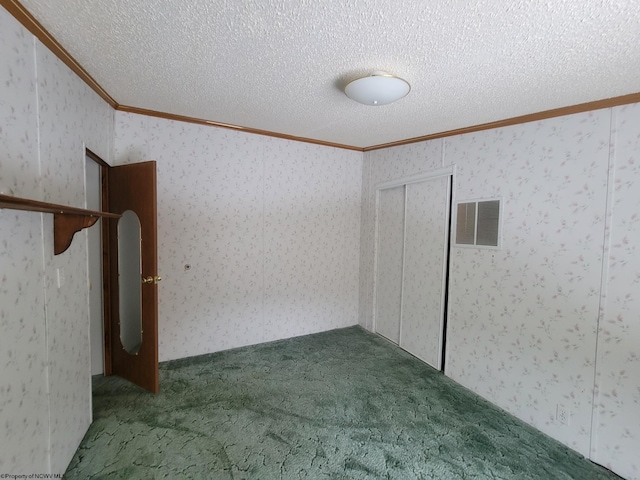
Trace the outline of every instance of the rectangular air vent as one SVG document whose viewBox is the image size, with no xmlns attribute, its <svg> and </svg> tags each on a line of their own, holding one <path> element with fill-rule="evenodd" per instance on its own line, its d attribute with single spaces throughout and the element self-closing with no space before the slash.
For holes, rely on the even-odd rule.
<svg viewBox="0 0 640 480">
<path fill-rule="evenodd" d="M 456 232 L 455 245 L 462 246 L 472 246 L 500 248 L 501 202 L 500 198 L 484 200 L 457 202 L 456 215 Z"/>
</svg>

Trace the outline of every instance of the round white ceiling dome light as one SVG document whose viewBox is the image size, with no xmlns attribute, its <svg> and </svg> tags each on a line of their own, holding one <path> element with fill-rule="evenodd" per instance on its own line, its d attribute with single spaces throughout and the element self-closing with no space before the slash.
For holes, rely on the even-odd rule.
<svg viewBox="0 0 640 480">
<path fill-rule="evenodd" d="M 408 82 L 403 79 L 381 71 L 374 71 L 369 75 L 352 81 L 345 86 L 345 94 L 353 100 L 365 105 L 378 106 L 389 104 L 398 100 L 406 96 L 410 90 L 410 86 Z"/>
</svg>

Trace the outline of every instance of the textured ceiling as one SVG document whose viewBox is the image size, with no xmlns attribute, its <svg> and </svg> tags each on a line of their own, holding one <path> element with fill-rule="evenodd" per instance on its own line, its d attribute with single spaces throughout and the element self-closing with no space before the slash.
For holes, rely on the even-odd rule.
<svg viewBox="0 0 640 480">
<path fill-rule="evenodd" d="M 458 0 L 440 1 L 400 0 L 137 0 L 120 1 L 50 0 L 21 0 L 24 6 L 119 104 L 358 147 L 366 147 L 640 91 L 640 10 L 637 0 Z M 349 80 L 379 69 L 405 78 L 412 86 L 409 95 L 395 104 L 377 107 L 360 105 L 347 98 L 341 90 Z"/>
</svg>

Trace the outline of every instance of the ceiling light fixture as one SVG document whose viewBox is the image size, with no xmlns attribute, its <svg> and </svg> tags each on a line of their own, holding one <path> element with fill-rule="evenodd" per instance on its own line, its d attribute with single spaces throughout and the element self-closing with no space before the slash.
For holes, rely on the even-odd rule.
<svg viewBox="0 0 640 480">
<path fill-rule="evenodd" d="M 410 87 L 409 83 L 402 79 L 381 71 L 374 71 L 370 75 L 352 81 L 345 86 L 345 94 L 350 98 L 358 102 L 366 105 L 379 106 L 394 102 L 406 96 L 410 92 Z"/>
</svg>

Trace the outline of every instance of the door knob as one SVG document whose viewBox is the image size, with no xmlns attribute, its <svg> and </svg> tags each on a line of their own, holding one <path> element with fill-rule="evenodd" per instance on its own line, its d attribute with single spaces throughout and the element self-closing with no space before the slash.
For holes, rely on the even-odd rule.
<svg viewBox="0 0 640 480">
<path fill-rule="evenodd" d="M 162 277 L 159 275 L 154 277 L 154 283 L 156 284 L 162 280 Z"/>
<path fill-rule="evenodd" d="M 142 279 L 142 283 L 144 284 L 153 283 L 154 281 L 154 277 L 150 276 L 144 277 L 143 275 Z"/>
</svg>

